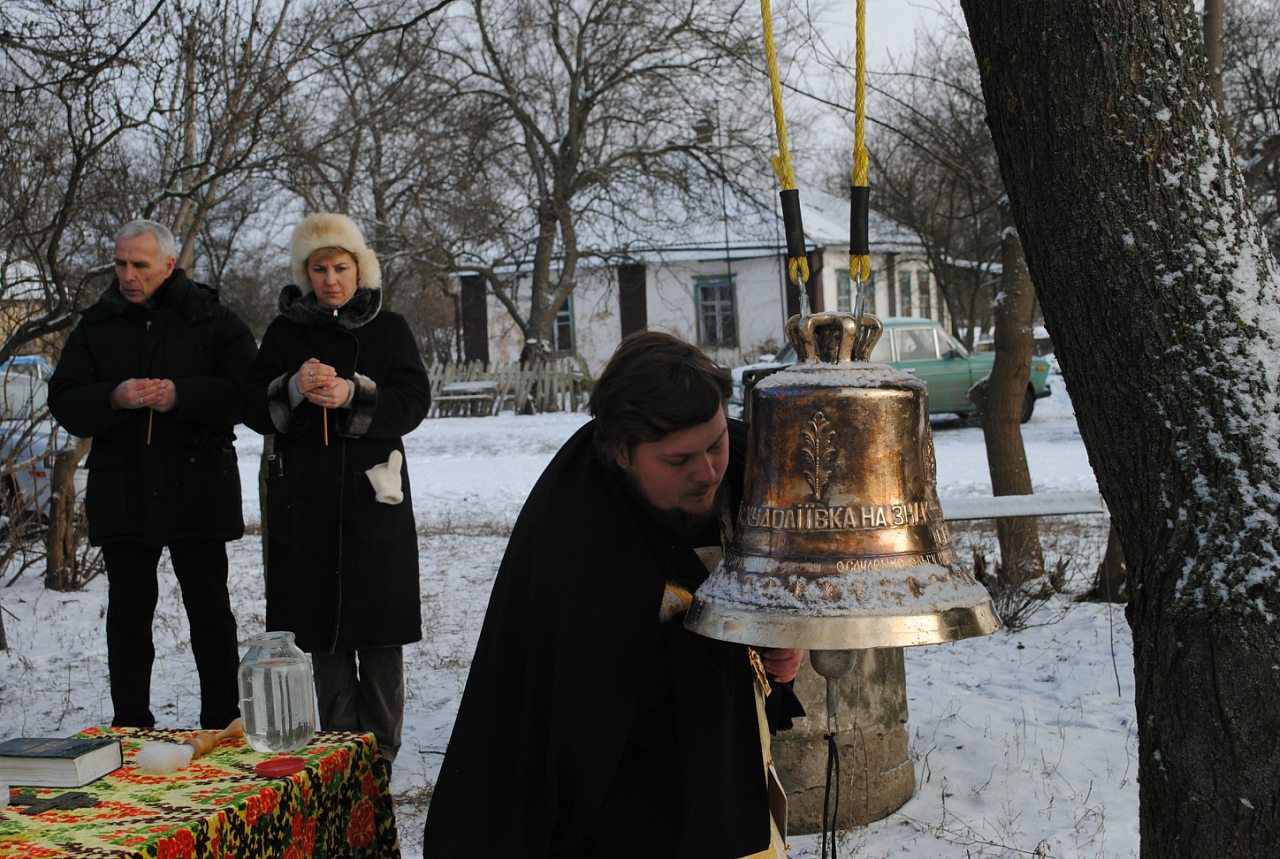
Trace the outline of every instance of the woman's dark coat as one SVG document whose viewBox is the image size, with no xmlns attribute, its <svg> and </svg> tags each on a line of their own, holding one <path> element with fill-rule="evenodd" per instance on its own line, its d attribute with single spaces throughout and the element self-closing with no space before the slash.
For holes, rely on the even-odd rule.
<svg viewBox="0 0 1280 859">
<path fill-rule="evenodd" d="M 178 268 L 154 294 L 151 308 L 127 302 L 114 281 L 99 300 L 86 311 L 68 339 L 50 383 L 49 405 L 54 418 L 75 436 L 92 437 L 86 505 L 90 542 L 97 546 L 126 540 L 160 546 L 182 539 L 235 540 L 243 534 L 240 482 L 232 428 L 240 419 L 242 409 L 237 382 L 254 358 L 255 348 L 249 328 L 218 301 L 216 290 L 189 280 Z M 114 410 L 107 401 L 112 389 L 129 378 L 172 378 L 178 394 L 175 409 L 165 413 L 142 409 Z"/>
<path fill-rule="evenodd" d="M 430 404 L 429 382 L 413 336 L 403 317 L 380 309 L 381 291 L 361 288 L 337 313 L 318 304 L 314 295 L 289 285 L 280 296 L 280 314 L 267 328 L 247 384 L 245 424 L 264 434 L 275 433 L 274 458 L 268 463 L 266 524 L 268 540 L 266 629 L 293 631 L 302 650 L 323 652 L 405 644 L 421 639 L 417 538 L 407 464 L 401 470 L 403 501 L 394 505 L 378 502 L 365 470 L 387 461 L 392 451 L 403 451 L 401 436 L 419 426 Z M 324 410 L 306 401 L 291 409 L 287 391 L 292 376 L 306 360 L 314 357 L 334 367 L 340 376 L 357 382 L 350 408 Z"/>
</svg>

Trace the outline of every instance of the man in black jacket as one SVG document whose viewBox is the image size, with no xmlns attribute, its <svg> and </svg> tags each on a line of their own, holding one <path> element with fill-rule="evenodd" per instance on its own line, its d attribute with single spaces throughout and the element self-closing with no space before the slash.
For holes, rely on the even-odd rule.
<svg viewBox="0 0 1280 859">
<path fill-rule="evenodd" d="M 748 647 L 698 636 L 682 626 L 689 600 L 723 546 L 742 489 L 746 431 L 723 412 L 731 387 L 728 371 L 711 363 L 696 347 L 659 332 L 641 332 L 624 339 L 592 391 L 593 420 L 566 442 L 535 485 L 518 518 L 495 582 L 465 690 L 430 805 L 424 833 L 424 855 L 437 859 L 478 856 L 512 859 L 625 859 L 629 857 L 712 859 L 782 855 L 781 837 L 771 828 L 765 762 L 767 750 L 758 697 L 774 681 L 766 710 L 774 727 L 789 727 L 789 716 L 803 713 L 789 688 L 802 654 L 793 650 L 762 651 L 763 665 Z"/>
<path fill-rule="evenodd" d="M 156 570 L 162 549 L 167 546 L 186 609 L 201 692 L 201 726 L 224 727 L 238 715 L 236 622 L 229 603 L 225 542 L 243 536 L 240 485 L 232 430 L 242 412 L 236 377 L 246 371 L 257 351 L 248 327 L 219 302 L 215 290 L 192 281 L 175 264 L 173 234 L 161 224 L 140 220 L 126 224 L 115 238 L 115 280 L 73 329 L 50 382 L 49 406 L 55 418 L 73 434 L 93 438 L 86 501 L 90 543 L 102 547 L 109 587 L 106 627 L 114 726 L 154 727 L 149 698 L 153 658 L 152 624 L 158 593 Z"/>
</svg>

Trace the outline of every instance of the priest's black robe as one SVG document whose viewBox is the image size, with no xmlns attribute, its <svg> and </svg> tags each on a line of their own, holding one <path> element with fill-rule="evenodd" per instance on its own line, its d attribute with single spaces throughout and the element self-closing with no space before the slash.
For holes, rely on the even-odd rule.
<svg viewBox="0 0 1280 859">
<path fill-rule="evenodd" d="M 746 646 L 703 638 L 683 628 L 683 614 L 661 623 L 658 612 L 667 581 L 695 590 L 707 574 L 688 539 L 662 529 L 626 484 L 625 476 L 591 455 L 593 423 L 588 423 L 563 446 L 535 485 L 517 521 L 497 575 L 460 708 L 430 804 L 424 834 L 425 859 L 464 857 L 617 857 L 733 859 L 767 848 L 770 831 L 752 672 Z M 745 428 L 730 421 L 731 456 L 725 482 L 735 514 L 742 486 Z M 770 712 L 785 697 L 798 708 L 789 686 L 779 690 Z"/>
</svg>

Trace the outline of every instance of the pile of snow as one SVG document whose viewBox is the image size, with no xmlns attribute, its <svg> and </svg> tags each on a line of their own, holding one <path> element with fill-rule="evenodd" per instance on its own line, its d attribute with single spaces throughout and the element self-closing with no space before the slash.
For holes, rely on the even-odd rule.
<svg viewBox="0 0 1280 859">
<path fill-rule="evenodd" d="M 1137 855 L 1136 731 L 1134 723 L 1131 639 L 1119 608 L 1055 598 L 1038 618 L 1057 622 L 1018 633 L 907 650 L 910 749 L 918 786 L 914 798 L 887 819 L 841 836 L 840 856 L 976 857 L 981 856 L 1125 857 Z M 404 743 L 392 780 L 405 856 L 421 857 L 421 829 L 429 787 L 438 772 L 506 536 L 533 483 L 560 444 L 587 418 L 578 414 L 521 417 L 505 414 L 496 417 L 431 419 L 405 441 L 419 531 L 425 639 L 406 649 L 407 703 Z M 104 634 L 105 576 L 72 594 L 45 591 L 38 570 L 28 570 L 0 592 L 9 649 L 0 654 L 0 739 L 20 735 L 64 735 L 111 719 Z M 187 627 L 176 582 L 165 560 L 156 622 L 152 706 L 162 728 L 196 726 L 199 703 Z M 1036 491 L 1097 492 L 1065 392 L 1059 384 L 1023 429 Z M 942 497 L 990 495 L 981 430 L 939 421 L 933 426 Z M 252 535 L 230 546 L 232 594 L 242 641 L 264 628 L 260 541 Z M 246 520 L 257 523 L 256 472 L 261 440 L 246 430 L 239 441 Z M 792 837 L 792 857 L 817 856 L 816 837 Z"/>
</svg>

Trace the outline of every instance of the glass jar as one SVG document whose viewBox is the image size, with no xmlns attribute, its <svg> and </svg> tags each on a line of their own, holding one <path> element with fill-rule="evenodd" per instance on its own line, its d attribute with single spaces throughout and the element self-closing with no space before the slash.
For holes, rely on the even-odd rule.
<svg viewBox="0 0 1280 859">
<path fill-rule="evenodd" d="M 308 658 L 295 644 L 293 632 L 278 631 L 252 636 L 238 670 L 240 704 L 245 737 L 250 746 L 259 752 L 274 753 L 291 752 L 301 748 L 309 742 L 317 730 L 317 718 L 312 670 Z"/>
</svg>

